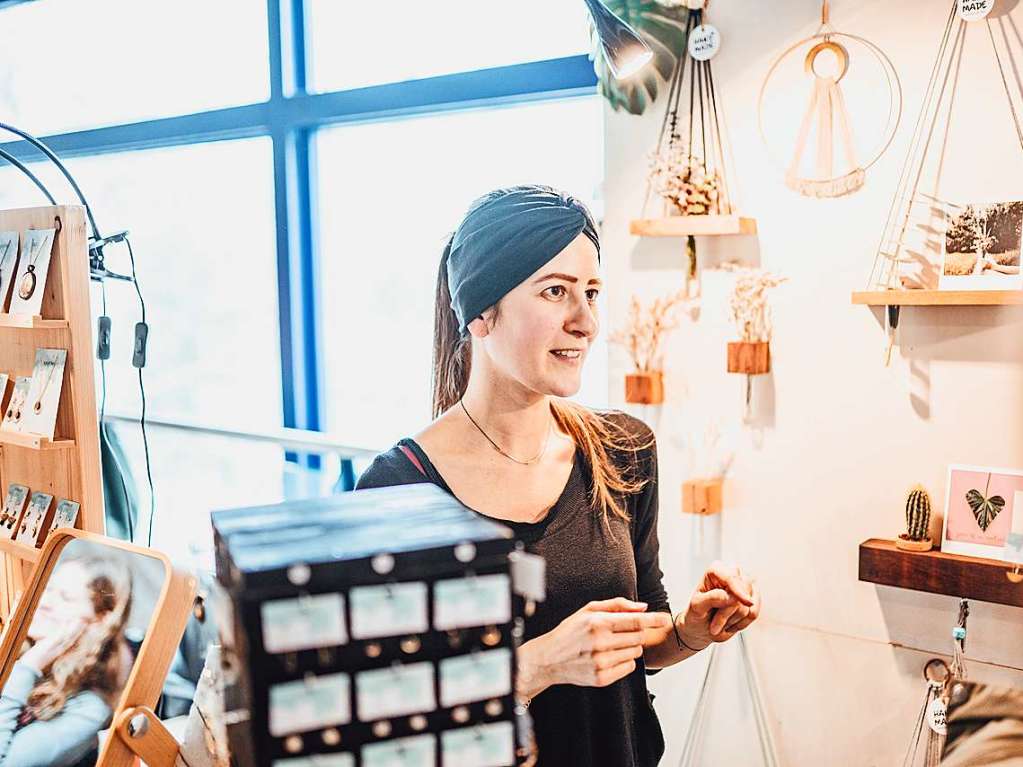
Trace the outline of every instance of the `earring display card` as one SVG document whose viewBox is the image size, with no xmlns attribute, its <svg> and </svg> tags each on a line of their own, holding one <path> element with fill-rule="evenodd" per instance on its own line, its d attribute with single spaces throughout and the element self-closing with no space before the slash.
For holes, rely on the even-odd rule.
<svg viewBox="0 0 1023 767">
<path fill-rule="evenodd" d="M 37 349 L 31 384 L 23 411 L 23 431 L 53 439 L 67 355 L 67 351 L 63 349 Z"/>
<path fill-rule="evenodd" d="M 351 718 L 350 705 L 350 680 L 347 674 L 337 673 L 318 676 L 309 676 L 300 680 L 273 685 L 270 689 L 269 727 L 271 735 L 280 736 L 349 723 Z"/>
<path fill-rule="evenodd" d="M 398 739 L 387 742 L 368 745 L 362 749 L 362 767 L 435 767 L 435 737 L 431 735 L 424 735 Z"/>
<path fill-rule="evenodd" d="M 261 604 L 261 614 L 263 645 L 266 652 L 275 654 L 343 645 L 348 642 L 344 614 L 344 598 L 338 592 L 270 601 Z"/>
<path fill-rule="evenodd" d="M 29 497 L 30 490 L 27 486 L 16 484 L 10 484 L 0 519 L 0 537 L 12 540 Z"/>
<path fill-rule="evenodd" d="M 277 759 L 273 761 L 273 767 L 355 767 L 356 763 L 354 755 L 350 754 L 338 754 L 324 754 L 307 757 L 300 757 L 284 759 Z"/>
<path fill-rule="evenodd" d="M 7 312 L 9 304 L 9 296 L 18 259 L 19 232 L 0 232 L 0 311 Z"/>
<path fill-rule="evenodd" d="M 512 660 L 511 651 L 505 648 L 495 650 L 448 658 L 440 661 L 440 689 L 441 705 L 446 708 L 469 702 L 493 698 L 500 698 L 511 694 L 511 676 Z"/>
<path fill-rule="evenodd" d="M 23 239 L 23 245 L 10 303 L 10 313 L 24 315 L 40 315 L 49 267 L 56 229 L 26 230 Z"/>
<path fill-rule="evenodd" d="M 445 767 L 503 767 L 515 763 L 514 746 L 514 732 L 510 722 L 499 722 L 497 723 L 446 731 L 442 735 L 442 762 Z"/>
<path fill-rule="evenodd" d="M 425 662 L 361 672 L 356 677 L 356 704 L 359 719 L 364 722 L 391 717 L 431 711 L 436 708 L 434 689 L 434 669 L 431 663 Z"/>
<path fill-rule="evenodd" d="M 404 583 L 352 588 L 349 595 L 351 603 L 352 636 L 356 639 L 366 639 L 397 635 L 422 633 L 428 630 L 428 591 L 426 583 Z"/>
<path fill-rule="evenodd" d="M 30 386 L 32 381 L 31 377 L 17 377 L 13 390 L 5 411 L 3 420 L 0 424 L 0 431 L 12 432 L 17 433 L 23 431 L 23 416 Z"/>
<path fill-rule="evenodd" d="M 16 542 L 23 543 L 28 545 L 35 546 L 53 500 L 53 495 L 41 492 L 32 493 L 31 499 L 18 528 L 18 532 L 15 538 Z"/>
<path fill-rule="evenodd" d="M 80 504 L 74 501 L 65 499 L 60 499 L 57 504 L 56 510 L 51 524 L 47 532 L 51 532 L 59 528 L 74 528 L 80 508 Z"/>
<path fill-rule="evenodd" d="M 434 627 L 438 630 L 444 630 L 505 623 L 511 619 L 511 582 L 507 575 L 498 574 L 460 579 L 437 581 L 434 585 Z"/>
</svg>

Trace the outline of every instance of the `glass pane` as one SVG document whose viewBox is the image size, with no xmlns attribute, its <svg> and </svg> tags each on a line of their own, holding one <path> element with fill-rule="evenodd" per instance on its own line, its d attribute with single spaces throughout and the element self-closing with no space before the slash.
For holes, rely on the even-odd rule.
<svg viewBox="0 0 1023 767">
<path fill-rule="evenodd" d="M 27 3 L 0 11 L 0 114 L 10 123 L 38 135 L 137 121 L 264 101 L 269 97 L 269 75 L 266 3 L 247 0 L 189 0 L 157 5 L 130 0 L 50 0 Z"/>
<path fill-rule="evenodd" d="M 407 2 L 396 5 L 388 3 L 346 3 L 335 0 L 307 0 L 310 83 L 317 91 L 342 90 L 580 54 L 589 51 L 589 20 L 583 0 L 521 0 L 499 3 L 476 0 L 446 0 L 442 3 Z"/>
<path fill-rule="evenodd" d="M 565 189 L 588 203 L 598 195 L 603 171 L 602 105 L 596 96 L 577 99 L 376 124 L 330 128 L 318 135 L 321 225 L 321 286 L 323 310 L 327 429 L 346 442 L 361 447 L 386 448 L 397 438 L 414 432 L 430 421 L 430 382 L 434 285 L 443 242 L 474 198 L 494 188 L 519 183 L 545 183 Z M 600 342 L 588 360 L 580 399 L 596 406 L 607 402 L 606 347 Z"/>
</svg>

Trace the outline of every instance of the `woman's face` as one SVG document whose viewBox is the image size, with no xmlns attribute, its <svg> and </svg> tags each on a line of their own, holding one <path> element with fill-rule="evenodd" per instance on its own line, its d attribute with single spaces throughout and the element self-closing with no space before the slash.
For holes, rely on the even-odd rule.
<svg viewBox="0 0 1023 767">
<path fill-rule="evenodd" d="M 479 337 L 493 367 L 537 393 L 566 397 L 575 394 L 580 388 L 582 367 L 591 344 L 598 334 L 597 297 L 600 291 L 599 264 L 596 247 L 584 234 L 580 234 L 561 252 L 501 299 L 496 320 L 481 338 L 481 321 L 476 320 L 470 330 Z"/>
<path fill-rule="evenodd" d="M 51 635 L 69 625 L 87 623 L 96 619 L 95 612 L 89 590 L 85 582 L 87 574 L 84 568 L 76 562 L 67 562 L 57 566 L 52 573 L 38 604 L 27 636 L 34 641 Z"/>
</svg>

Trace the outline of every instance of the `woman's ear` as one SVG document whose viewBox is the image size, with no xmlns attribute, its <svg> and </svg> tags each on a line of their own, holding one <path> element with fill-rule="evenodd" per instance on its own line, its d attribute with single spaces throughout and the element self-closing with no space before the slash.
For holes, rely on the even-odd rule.
<svg viewBox="0 0 1023 767">
<path fill-rule="evenodd" d="M 489 333 L 490 328 L 484 317 L 481 315 L 474 319 L 467 325 L 467 329 L 474 338 L 485 338 Z"/>
</svg>

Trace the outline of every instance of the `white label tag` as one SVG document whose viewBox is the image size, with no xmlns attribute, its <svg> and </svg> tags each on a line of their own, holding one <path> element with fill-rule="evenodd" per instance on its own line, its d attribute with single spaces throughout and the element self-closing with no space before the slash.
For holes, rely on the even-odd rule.
<svg viewBox="0 0 1023 767">
<path fill-rule="evenodd" d="M 929 708 L 927 720 L 929 727 L 936 733 L 944 736 L 947 732 L 946 718 L 947 708 L 943 700 L 939 697 L 934 699 Z"/>
<path fill-rule="evenodd" d="M 688 43 L 688 50 L 691 57 L 698 61 L 707 61 L 717 54 L 721 44 L 721 35 L 713 25 L 702 25 L 692 30 Z"/>
<path fill-rule="evenodd" d="M 985 18 L 990 12 L 994 6 L 995 0 L 958 0 L 957 5 L 958 16 L 965 21 L 975 21 Z"/>
<path fill-rule="evenodd" d="M 502 767 L 514 763 L 514 736 L 512 724 L 507 721 L 492 724 L 446 731 L 442 733 L 442 760 L 444 767 Z"/>
<path fill-rule="evenodd" d="M 507 575 L 498 574 L 463 579 L 439 581 L 434 584 L 434 625 L 437 630 L 446 630 L 465 627 L 506 623 L 511 620 L 510 581 Z"/>
<path fill-rule="evenodd" d="M 479 700 L 502 697 L 511 693 L 511 651 L 505 647 L 496 650 L 449 658 L 441 661 L 440 670 L 441 706 L 448 707 Z"/>
<path fill-rule="evenodd" d="M 364 722 L 407 714 L 433 710 L 436 706 L 433 665 L 428 662 L 361 672 L 356 677 L 357 708 L 359 719 Z"/>
<path fill-rule="evenodd" d="M 405 634 L 424 633 L 429 629 L 427 584 L 419 582 L 381 586 L 359 587 L 350 590 L 352 636 L 356 639 L 367 639 Z"/>
<path fill-rule="evenodd" d="M 535 602 L 544 602 L 546 597 L 546 562 L 543 557 L 525 552 L 514 552 L 509 555 L 512 578 L 515 592 L 524 597 Z"/>
<path fill-rule="evenodd" d="M 282 759 L 273 761 L 272 767 L 355 767 L 355 757 L 351 754 L 320 754 L 313 756 Z"/>
<path fill-rule="evenodd" d="M 394 740 L 365 746 L 362 750 L 362 767 L 435 767 L 435 737 L 431 735 L 418 736 Z"/>
<path fill-rule="evenodd" d="M 344 614 L 344 598 L 340 594 L 333 593 L 264 602 L 261 607 L 263 642 L 266 652 L 271 653 L 293 652 L 301 650 L 341 645 L 347 642 Z"/>
<path fill-rule="evenodd" d="M 323 676 L 312 676 L 305 679 L 274 685 L 270 687 L 269 726 L 270 734 L 274 737 L 348 723 L 351 717 L 350 708 L 350 682 L 347 674 L 337 673 Z"/>
</svg>

